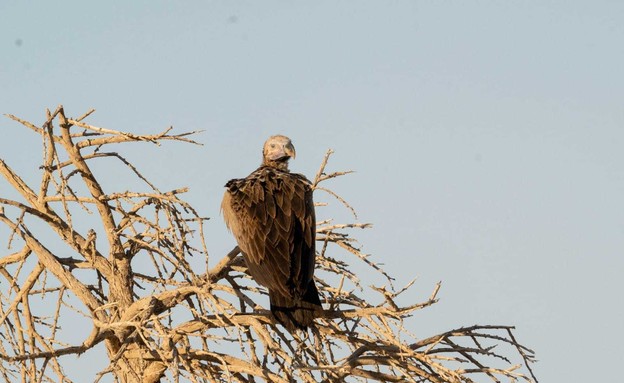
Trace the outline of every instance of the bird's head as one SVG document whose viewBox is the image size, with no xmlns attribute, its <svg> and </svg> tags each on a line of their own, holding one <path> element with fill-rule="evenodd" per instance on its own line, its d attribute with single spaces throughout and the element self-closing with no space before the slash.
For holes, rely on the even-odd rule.
<svg viewBox="0 0 624 383">
<path fill-rule="evenodd" d="M 295 149 L 291 141 L 288 137 L 281 135 L 275 135 L 268 138 L 263 147 L 263 165 L 273 166 L 278 168 L 287 169 L 287 164 L 290 157 L 295 158 L 296 154 Z"/>
</svg>

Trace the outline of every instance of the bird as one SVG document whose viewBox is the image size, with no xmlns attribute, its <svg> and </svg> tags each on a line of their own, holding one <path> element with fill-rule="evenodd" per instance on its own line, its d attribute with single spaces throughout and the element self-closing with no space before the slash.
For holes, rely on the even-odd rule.
<svg viewBox="0 0 624 383">
<path fill-rule="evenodd" d="M 263 146 L 261 166 L 244 178 L 227 181 L 221 208 L 225 224 L 234 236 L 243 255 L 249 273 L 254 280 L 268 289 L 271 311 L 276 320 L 289 331 L 304 330 L 313 325 L 313 321 L 323 309 L 314 280 L 315 260 L 315 241 L 316 225 L 312 183 L 303 175 L 289 172 L 288 161 L 296 156 L 296 151 L 290 139 L 283 135 L 275 135 L 268 138 Z"/>
</svg>

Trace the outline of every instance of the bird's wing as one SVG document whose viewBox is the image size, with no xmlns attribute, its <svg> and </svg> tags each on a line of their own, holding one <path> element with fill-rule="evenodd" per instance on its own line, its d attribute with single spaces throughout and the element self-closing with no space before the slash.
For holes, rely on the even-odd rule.
<svg viewBox="0 0 624 383">
<path fill-rule="evenodd" d="M 231 230 L 244 254 L 250 273 L 257 282 L 276 292 L 285 296 L 290 296 L 294 293 L 302 295 L 313 276 L 315 257 L 315 219 L 311 185 L 303 176 L 261 167 L 244 179 L 236 179 L 228 182 L 222 205 L 223 214 L 227 226 Z"/>
</svg>

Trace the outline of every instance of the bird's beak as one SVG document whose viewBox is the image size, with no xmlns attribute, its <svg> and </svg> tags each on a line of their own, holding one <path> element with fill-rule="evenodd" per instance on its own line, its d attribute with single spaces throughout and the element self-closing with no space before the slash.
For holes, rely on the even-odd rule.
<svg viewBox="0 0 624 383">
<path fill-rule="evenodd" d="M 284 153 L 288 156 L 294 159 L 296 156 L 296 152 L 294 146 L 290 142 L 284 146 Z"/>
</svg>

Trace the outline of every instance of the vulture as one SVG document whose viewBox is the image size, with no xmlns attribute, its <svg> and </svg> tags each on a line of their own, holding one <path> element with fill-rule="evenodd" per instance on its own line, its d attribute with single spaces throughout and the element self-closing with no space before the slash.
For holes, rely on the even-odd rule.
<svg viewBox="0 0 624 383">
<path fill-rule="evenodd" d="M 297 329 L 304 330 L 312 324 L 315 317 L 322 309 L 317 289 L 313 279 L 315 264 L 315 237 L 316 227 L 312 185 L 306 177 L 300 174 L 291 173 L 288 168 L 288 160 L 295 157 L 295 148 L 288 137 L 281 135 L 270 136 L 263 146 L 263 158 L 261 166 L 245 178 L 230 180 L 227 184 L 221 207 L 226 226 L 233 233 L 245 260 L 249 273 L 255 281 L 268 289 L 271 311 L 276 320 L 291 332 Z"/>
</svg>

